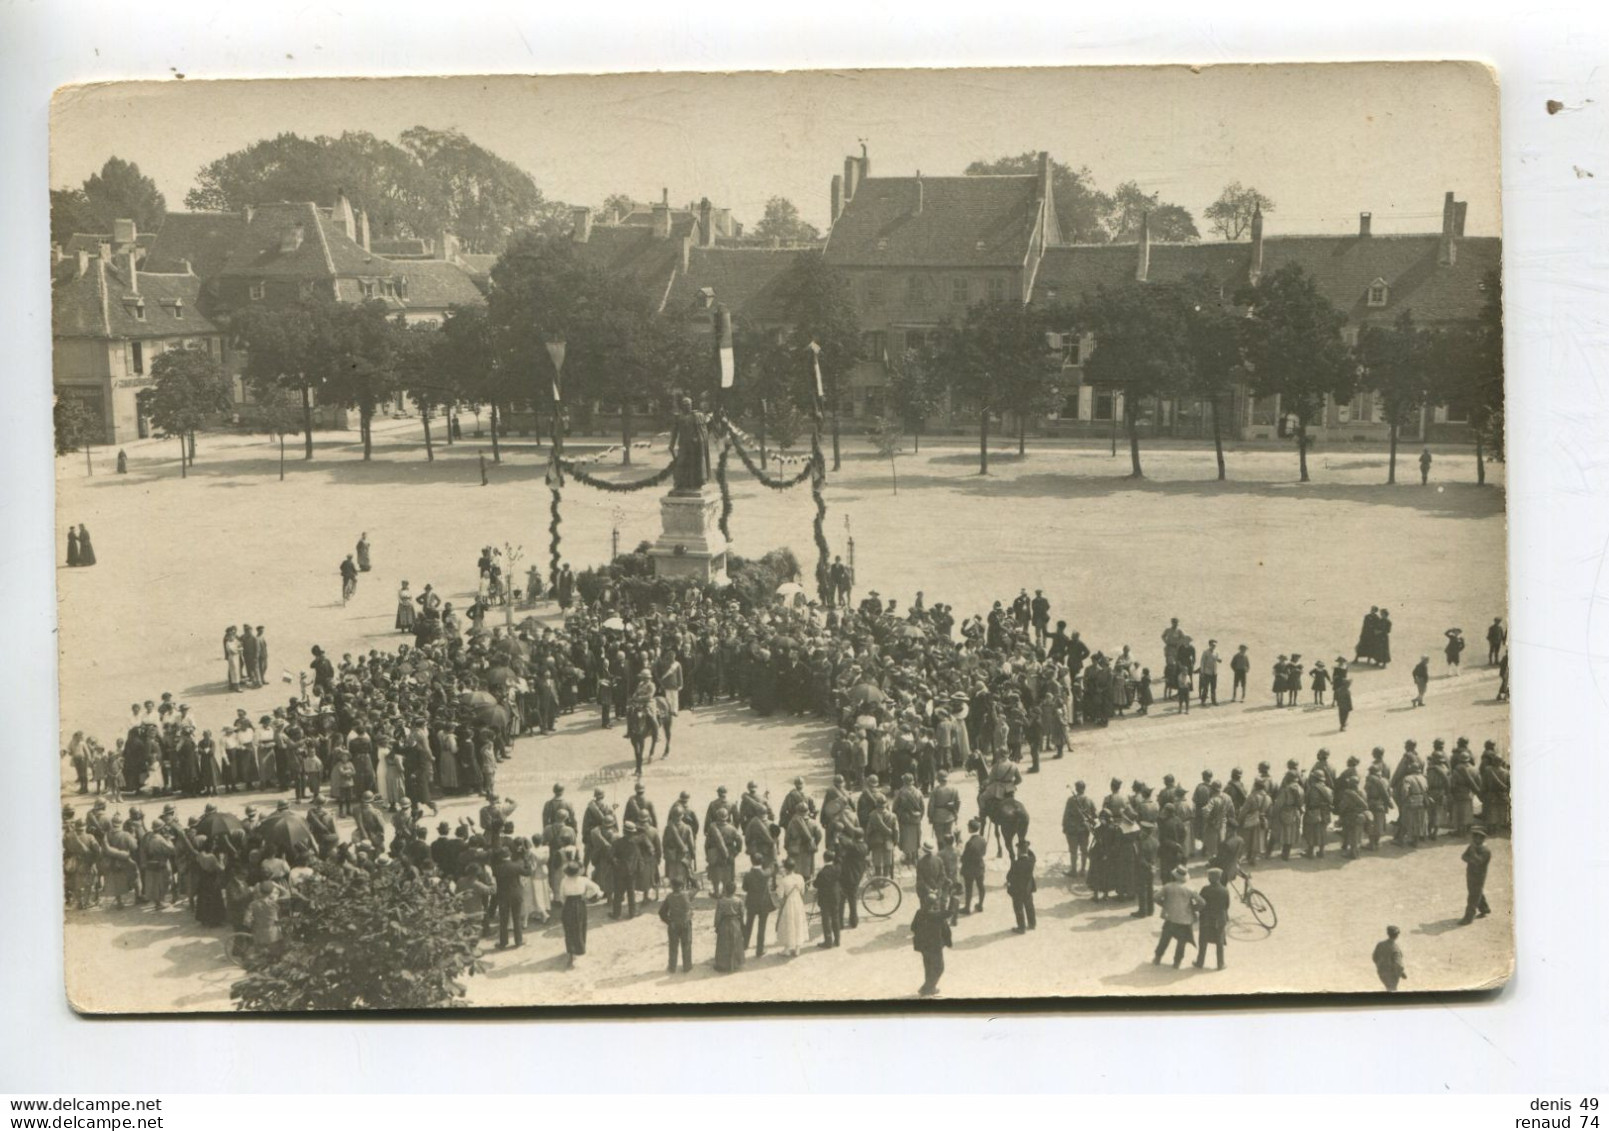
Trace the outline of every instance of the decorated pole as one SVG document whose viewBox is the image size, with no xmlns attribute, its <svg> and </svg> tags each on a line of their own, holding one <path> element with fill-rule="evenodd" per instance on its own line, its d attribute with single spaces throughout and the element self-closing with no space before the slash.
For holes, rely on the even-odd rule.
<svg viewBox="0 0 1609 1131">
<path fill-rule="evenodd" d="M 550 493 L 550 587 L 557 589 L 561 563 L 560 549 L 561 537 L 559 528 L 562 521 L 560 513 L 561 491 L 563 485 L 562 462 L 562 408 L 561 389 L 562 371 L 566 350 L 566 343 L 563 337 L 554 337 L 547 340 L 546 347 L 553 365 L 552 385 L 552 442 L 547 483 Z"/>
</svg>

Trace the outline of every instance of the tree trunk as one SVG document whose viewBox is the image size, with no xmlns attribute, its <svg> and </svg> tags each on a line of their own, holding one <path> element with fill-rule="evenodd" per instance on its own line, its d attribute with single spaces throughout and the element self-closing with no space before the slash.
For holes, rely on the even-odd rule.
<svg viewBox="0 0 1609 1131">
<path fill-rule="evenodd" d="M 449 407 L 444 413 L 446 443 L 451 447 L 454 443 L 454 414 Z"/>
<path fill-rule="evenodd" d="M 433 443 L 430 420 L 429 408 L 421 404 L 420 409 L 427 455 L 427 462 L 434 462 Z M 450 434 L 450 424 L 448 430 Z"/>
<path fill-rule="evenodd" d="M 180 457 L 181 474 L 181 478 L 187 478 L 187 464 L 186 441 L 184 435 L 179 435 L 181 458 Z"/>
<path fill-rule="evenodd" d="M 281 432 L 279 438 L 280 457 L 279 466 L 279 478 L 282 483 L 285 476 L 285 433 Z"/>
<path fill-rule="evenodd" d="M 896 458 L 891 453 L 890 458 L 892 485 L 892 492 L 896 497 L 898 492 Z"/>
<path fill-rule="evenodd" d="M 309 460 L 314 459 L 312 432 L 312 410 L 310 388 L 304 385 L 301 390 L 303 415 L 304 449 L 304 459 Z"/>
<path fill-rule="evenodd" d="M 913 454 L 919 454 L 920 448 L 920 429 L 913 429 Z"/>
<path fill-rule="evenodd" d="M 1130 444 L 1131 462 L 1131 478 L 1139 479 L 1144 477 L 1140 457 L 1137 416 L 1138 397 L 1125 397 L 1125 417 Z"/>
<path fill-rule="evenodd" d="M 372 437 L 371 430 L 373 407 L 370 403 L 360 404 L 360 428 L 363 447 L 363 459 L 368 462 L 372 457 Z"/>
<path fill-rule="evenodd" d="M 981 412 L 980 435 L 980 475 L 989 475 L 988 462 L 988 452 L 989 412 L 986 406 Z"/>
<path fill-rule="evenodd" d="M 196 456 L 196 440 L 194 430 L 190 430 L 188 434 L 187 444 L 189 461 L 193 464 Z"/>
<path fill-rule="evenodd" d="M 500 463 L 501 459 L 499 443 L 499 409 L 497 404 L 493 403 L 490 407 L 490 428 L 494 463 Z"/>
<path fill-rule="evenodd" d="M 631 454 L 632 430 L 632 410 L 629 400 L 622 402 L 622 447 L 623 451 L 622 464 L 628 466 L 632 463 Z"/>
<path fill-rule="evenodd" d="M 1224 456 L 1221 423 L 1221 395 L 1212 398 L 1213 432 L 1217 470 L 1217 477 L 1220 482 L 1226 480 L 1226 465 Z"/>
<path fill-rule="evenodd" d="M 832 413 L 832 436 L 833 458 L 833 471 L 839 471 L 841 466 L 840 437 L 840 416 L 836 386 L 834 390 Z"/>
<path fill-rule="evenodd" d="M 767 420 L 767 405 L 766 400 L 762 398 L 760 408 L 759 429 L 758 436 L 760 455 L 760 463 L 763 471 L 767 468 L 766 428 Z"/>
<path fill-rule="evenodd" d="M 1485 465 L 1483 435 L 1481 429 L 1475 428 L 1475 450 L 1477 466 L 1477 485 L 1485 485 Z"/>
<path fill-rule="evenodd" d="M 1026 414 L 1018 412 L 1018 439 L 1019 443 L 1018 452 L 1019 456 L 1025 456 Z"/>
<path fill-rule="evenodd" d="M 1396 485 L 1396 469 L 1398 448 L 1399 427 L 1394 418 L 1390 427 L 1389 440 L 1388 485 Z"/>
<path fill-rule="evenodd" d="M 1306 483 L 1310 481 L 1307 459 L 1307 422 L 1304 415 L 1298 414 L 1297 421 L 1297 439 L 1299 455 L 1300 482 Z"/>
</svg>

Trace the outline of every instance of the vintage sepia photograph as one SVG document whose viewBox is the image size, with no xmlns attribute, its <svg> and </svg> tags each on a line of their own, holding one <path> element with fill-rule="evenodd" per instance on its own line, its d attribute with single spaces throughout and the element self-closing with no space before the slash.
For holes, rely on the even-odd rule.
<svg viewBox="0 0 1609 1131">
<path fill-rule="evenodd" d="M 50 213 L 65 994 L 83 1014 L 893 1002 L 1219 997 L 1410 994 L 1497 989 L 1514 969 L 1499 75 L 1482 62 L 1379 63 L 111 82 L 61 88 L 50 106 Z"/>
</svg>

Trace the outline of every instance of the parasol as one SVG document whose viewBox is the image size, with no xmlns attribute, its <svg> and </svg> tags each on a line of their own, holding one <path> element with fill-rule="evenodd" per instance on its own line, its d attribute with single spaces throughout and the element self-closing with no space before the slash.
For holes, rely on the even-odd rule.
<svg viewBox="0 0 1609 1131">
<path fill-rule="evenodd" d="M 617 631 L 623 631 L 626 627 L 624 621 L 618 616 L 613 616 L 603 621 L 602 626 L 605 629 Z"/>
<path fill-rule="evenodd" d="M 288 855 L 298 848 L 304 848 L 317 852 L 317 844 L 305 820 L 298 814 L 288 810 L 281 810 L 271 814 L 260 823 L 256 830 L 259 841 L 266 846 L 278 849 Z"/>
<path fill-rule="evenodd" d="M 897 629 L 897 635 L 902 638 L 909 639 L 921 639 L 926 637 L 926 633 L 918 626 L 914 624 L 907 624 Z"/>
<path fill-rule="evenodd" d="M 859 728 L 871 730 L 877 728 L 878 722 L 874 715 L 861 715 L 855 718 L 855 726 Z"/>
<path fill-rule="evenodd" d="M 850 703 L 857 706 L 872 703 L 883 703 L 887 698 L 884 692 L 874 684 L 868 682 L 864 682 L 851 689 L 848 698 Z"/>
<path fill-rule="evenodd" d="M 215 811 L 205 814 L 198 820 L 195 830 L 197 834 L 206 836 L 210 844 L 217 843 L 231 834 L 244 831 L 244 827 L 240 819 L 232 814 Z"/>
<path fill-rule="evenodd" d="M 488 669 L 484 678 L 488 685 L 496 687 L 504 687 L 515 679 L 514 673 L 509 667 L 500 665 Z"/>
</svg>

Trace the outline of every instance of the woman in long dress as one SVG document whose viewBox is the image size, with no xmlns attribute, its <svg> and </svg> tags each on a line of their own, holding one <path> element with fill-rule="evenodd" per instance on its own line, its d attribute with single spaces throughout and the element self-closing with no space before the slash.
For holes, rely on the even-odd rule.
<svg viewBox="0 0 1609 1131">
<path fill-rule="evenodd" d="M 730 973 L 743 968 L 746 949 L 743 928 L 744 910 L 742 901 L 736 897 L 734 885 L 726 884 L 719 894 L 715 910 L 716 949 L 713 968 L 722 973 Z"/>
<path fill-rule="evenodd" d="M 408 581 L 403 581 L 398 592 L 395 622 L 395 629 L 402 632 L 413 632 L 415 620 L 414 598 L 409 589 Z"/>
<path fill-rule="evenodd" d="M 547 925 L 551 912 L 551 894 L 546 880 L 545 869 L 539 863 L 540 834 L 527 838 L 516 838 L 519 857 L 531 865 L 529 873 L 522 875 L 521 884 L 524 891 L 524 907 L 528 924 Z"/>
<path fill-rule="evenodd" d="M 394 743 L 385 753 L 380 766 L 380 775 L 383 800 L 387 806 L 393 809 L 402 809 L 408 805 L 405 770 L 400 750 Z"/>
<path fill-rule="evenodd" d="M 805 882 L 796 872 L 794 862 L 790 859 L 782 861 L 782 871 L 777 881 L 776 889 L 779 902 L 776 926 L 777 944 L 787 957 L 797 956 L 809 937 L 808 923 L 804 902 Z"/>
<path fill-rule="evenodd" d="M 237 635 L 236 627 L 232 625 L 226 628 L 223 640 L 223 656 L 226 661 L 228 686 L 231 691 L 240 691 L 242 668 L 242 647 Z"/>
<path fill-rule="evenodd" d="M 96 559 L 89 532 L 84 525 L 80 524 L 78 528 L 79 540 L 79 564 L 86 567 L 96 565 Z"/>
<path fill-rule="evenodd" d="M 79 540 L 77 529 L 70 526 L 67 543 L 67 566 L 72 567 L 78 567 L 81 563 Z"/>
<path fill-rule="evenodd" d="M 602 890 L 582 873 L 579 861 L 571 860 L 564 865 L 564 876 L 559 885 L 558 896 L 562 905 L 561 915 L 565 937 L 566 950 L 573 968 L 575 958 L 585 954 L 588 923 L 588 899 L 602 896 Z"/>
</svg>

